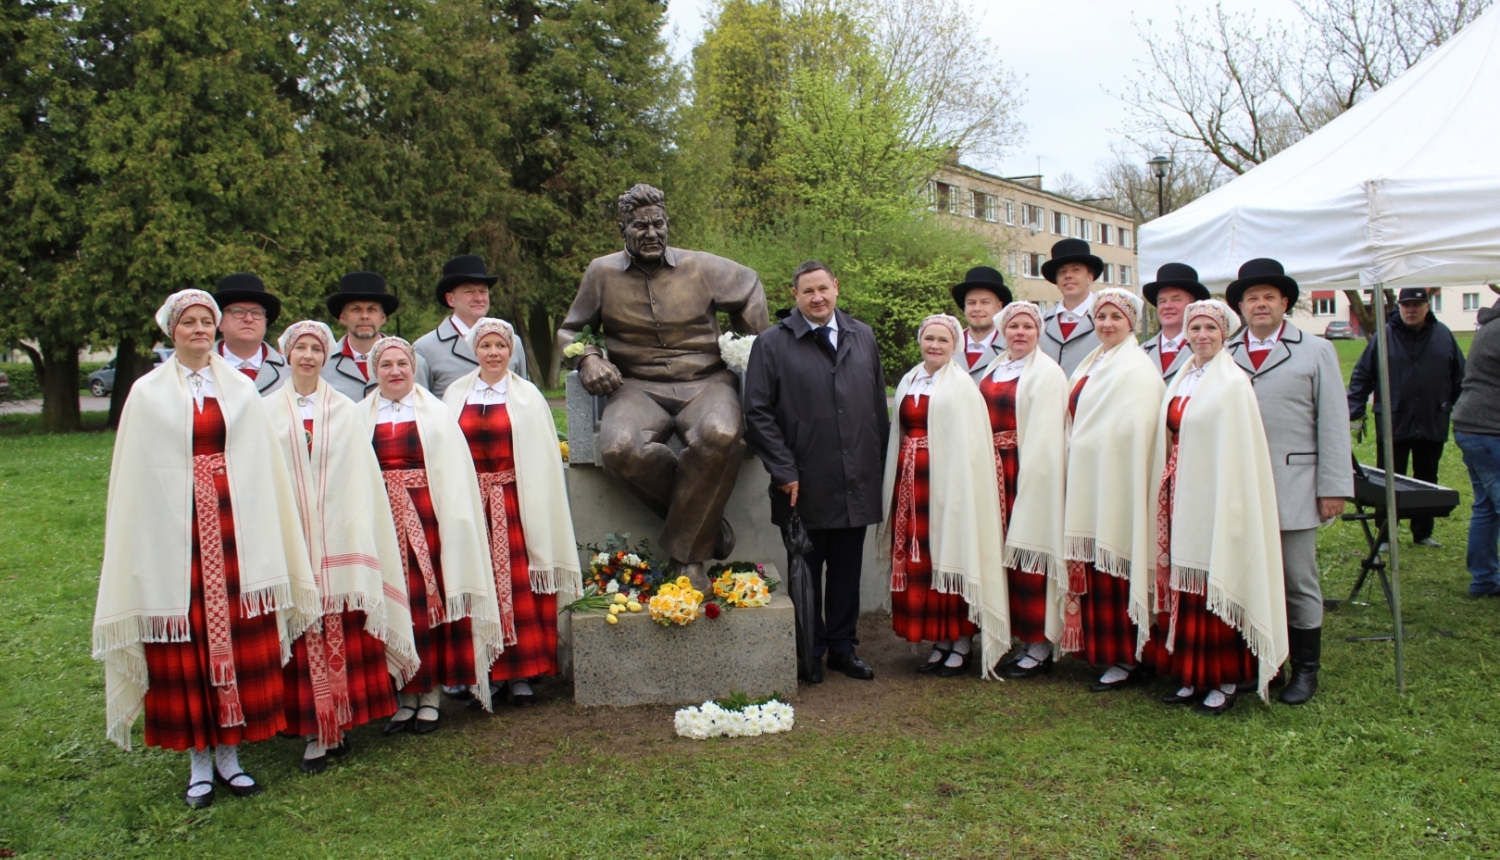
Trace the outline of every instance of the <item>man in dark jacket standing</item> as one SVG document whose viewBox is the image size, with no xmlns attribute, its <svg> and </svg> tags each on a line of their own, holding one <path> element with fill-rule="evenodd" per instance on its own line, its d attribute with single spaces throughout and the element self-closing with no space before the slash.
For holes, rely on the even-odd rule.
<svg viewBox="0 0 1500 860">
<path fill-rule="evenodd" d="M 1391 362 L 1390 387 L 1393 403 L 1391 415 L 1395 472 L 1406 475 L 1409 459 L 1415 479 L 1436 483 L 1440 458 L 1448 436 L 1449 417 L 1463 381 L 1465 359 L 1451 331 L 1431 313 L 1427 290 L 1420 288 L 1403 288 L 1398 295 L 1398 310 L 1390 315 L 1387 326 Z M 1357 430 L 1363 426 L 1367 401 L 1375 397 L 1377 466 L 1385 468 L 1379 394 L 1376 340 L 1372 338 L 1352 373 L 1348 396 L 1350 419 Z M 1414 543 L 1439 548 L 1440 544 L 1432 538 L 1433 518 L 1412 518 L 1411 530 Z"/>
<path fill-rule="evenodd" d="M 1500 596 L 1500 302 L 1477 313 L 1479 326 L 1471 343 L 1460 397 L 1452 415 L 1455 442 L 1460 449 L 1472 483 L 1474 496 L 1468 537 L 1466 563 L 1471 579 L 1469 594 L 1475 597 Z"/>
<path fill-rule="evenodd" d="M 828 668 L 857 679 L 872 680 L 874 671 L 855 654 L 863 548 L 867 527 L 882 520 L 881 484 L 889 423 L 884 378 L 872 329 L 836 307 L 839 285 L 826 265 L 811 260 L 798 267 L 791 281 L 797 308 L 756 338 L 745 378 L 744 407 L 748 439 L 772 478 L 772 520 L 783 527 L 795 507 L 808 531 L 815 549 L 806 559 L 813 576 L 817 623 L 814 633 L 814 654 L 819 660 L 828 653 Z M 821 668 L 804 680 L 822 682 Z"/>
</svg>

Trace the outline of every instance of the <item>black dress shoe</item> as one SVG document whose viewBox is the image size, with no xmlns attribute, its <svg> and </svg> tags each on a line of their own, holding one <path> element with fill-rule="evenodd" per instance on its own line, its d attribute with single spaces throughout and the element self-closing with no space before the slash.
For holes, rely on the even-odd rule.
<svg viewBox="0 0 1500 860">
<path fill-rule="evenodd" d="M 1027 679 L 1036 677 L 1042 674 L 1050 674 L 1054 665 L 1054 658 L 1049 655 L 1046 659 L 1028 668 L 1024 668 L 1019 665 L 1019 661 L 1014 662 L 1002 670 L 1003 677 L 1015 679 Z"/>
<path fill-rule="evenodd" d="M 1089 689 L 1093 692 L 1107 692 L 1122 689 L 1138 683 L 1146 677 L 1148 670 L 1145 663 L 1140 663 L 1130 670 L 1125 678 L 1112 683 L 1105 683 L 1101 681 L 1095 681 Z"/>
<path fill-rule="evenodd" d="M 860 680 L 872 680 L 874 676 L 874 671 L 869 665 L 859 658 L 855 652 L 851 651 L 843 654 L 829 653 L 827 660 L 828 669 L 841 671 L 848 677 Z"/>
<path fill-rule="evenodd" d="M 400 733 L 411 728 L 415 718 L 415 709 L 411 715 L 403 719 L 397 719 L 393 716 L 385 725 L 383 729 L 383 733 L 389 735 Z M 399 707 L 397 713 L 399 714 L 401 709 Z"/>
<path fill-rule="evenodd" d="M 951 653 L 953 653 L 951 649 L 933 649 L 939 655 L 936 660 L 930 658 L 923 664 L 917 668 L 917 672 L 923 674 L 928 674 L 936 672 L 943 664 Z"/>
<path fill-rule="evenodd" d="M 1184 696 L 1179 695 L 1175 692 L 1161 698 L 1162 703 L 1168 705 L 1185 705 L 1190 704 L 1197 700 L 1201 694 L 1196 690 Z"/>
<path fill-rule="evenodd" d="M 810 671 L 799 671 L 799 680 L 805 683 L 812 684 L 820 684 L 824 682 L 824 676 L 821 662 L 820 664 Z"/>
<path fill-rule="evenodd" d="M 348 736 L 345 736 L 339 745 L 326 750 L 327 755 L 335 757 L 344 757 L 352 751 L 352 743 Z"/>
<path fill-rule="evenodd" d="M 194 809 L 203 809 L 212 805 L 214 801 L 213 781 L 199 781 L 191 783 L 188 787 L 188 793 L 198 786 L 209 785 L 209 791 L 199 795 L 185 794 L 185 801 L 188 807 Z"/>
<path fill-rule="evenodd" d="M 947 678 L 956 677 L 965 674 L 968 670 L 973 658 L 973 651 L 961 655 L 961 663 L 957 666 L 949 666 L 945 660 L 936 671 L 936 675 L 941 678 Z"/>
<path fill-rule="evenodd" d="M 247 773 L 242 770 L 227 777 L 223 775 L 215 767 L 215 776 L 218 782 L 226 787 L 235 795 L 242 798 L 254 796 L 263 792 L 264 788 Z M 242 776 L 249 778 L 251 782 L 247 785 L 235 785 L 233 780 Z"/>
<path fill-rule="evenodd" d="M 422 706 L 417 709 L 417 715 L 414 715 L 412 723 L 412 731 L 417 734 L 427 734 L 436 731 L 440 726 L 440 711 L 434 706 Z M 436 714 L 432 719 L 423 719 L 418 715 L 425 710 L 429 710 Z"/>
<path fill-rule="evenodd" d="M 304 757 L 300 763 L 300 768 L 303 773 L 312 774 L 320 774 L 326 771 L 328 764 L 328 752 L 327 754 L 310 759 Z"/>
</svg>

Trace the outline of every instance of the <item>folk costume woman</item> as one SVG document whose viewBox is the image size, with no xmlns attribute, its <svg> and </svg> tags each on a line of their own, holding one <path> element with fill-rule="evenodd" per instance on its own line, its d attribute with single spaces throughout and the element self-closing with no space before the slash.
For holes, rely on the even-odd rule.
<svg viewBox="0 0 1500 860">
<path fill-rule="evenodd" d="M 1152 469 L 1155 503 L 1154 536 L 1157 549 L 1154 579 L 1132 583 L 1132 617 L 1143 616 L 1148 605 L 1158 616 L 1157 635 L 1163 637 L 1158 654 L 1167 657 L 1157 671 L 1173 676 L 1180 689 L 1162 700 L 1170 705 L 1197 702 L 1196 711 L 1217 715 L 1233 706 L 1239 686 L 1252 684 L 1264 700 L 1268 695 L 1268 684 L 1289 650 L 1278 514 L 1270 456 L 1254 388 L 1223 347 L 1232 330 L 1230 306 L 1217 300 L 1190 303 L 1183 317 L 1194 360 L 1176 374 L 1160 410 L 1158 442 Z"/>
<path fill-rule="evenodd" d="M 414 639 L 420 665 L 398 692 L 398 710 L 385 727 L 386 734 L 410 729 L 421 735 L 438 729 L 441 686 L 471 686 L 485 708 L 490 706 L 488 670 L 505 646 L 477 478 L 465 440 L 451 412 L 437 397 L 415 384 L 416 359 L 410 343 L 398 337 L 382 337 L 369 353 L 379 388 L 360 403 L 382 473 L 404 569 Z"/>
<path fill-rule="evenodd" d="M 257 795 L 263 788 L 238 765 L 238 744 L 270 738 L 285 728 L 282 667 L 296 638 L 317 617 L 319 600 L 296 515 L 296 504 L 270 415 L 253 382 L 211 352 L 220 310 L 206 291 L 186 290 L 170 296 L 155 318 L 176 349 L 174 356 L 136 382 L 125 405 L 115 445 L 107 507 L 105 547 L 93 633 L 93 657 L 105 663 L 108 738 L 129 749 L 131 726 L 144 709 L 146 745 L 191 753 L 187 805 L 200 809 L 213 803 L 215 779 L 237 796 Z"/>
<path fill-rule="evenodd" d="M 1150 461 L 1156 445 L 1157 415 L 1165 387 L 1161 375 L 1133 338 L 1141 300 L 1125 289 L 1105 288 L 1093 294 L 1093 320 L 1100 344 L 1079 364 L 1070 381 L 1069 413 L 1071 418 L 1065 499 L 1064 536 L 1068 581 L 1062 652 L 1078 652 L 1087 662 L 1108 667 L 1091 689 L 1097 693 L 1121 688 L 1143 679 L 1148 667 L 1137 662 L 1138 625 L 1150 620 L 1130 615 L 1132 583 L 1153 576 L 1154 547 L 1150 543 Z"/>
<path fill-rule="evenodd" d="M 966 369 L 952 360 L 961 333 L 957 319 L 947 315 L 932 315 L 917 329 L 924 362 L 907 373 L 898 384 L 883 485 L 886 515 L 877 539 L 880 555 L 891 563 L 892 620 L 895 632 L 909 642 L 934 642 L 933 650 L 919 671 L 949 678 L 966 672 L 973 658 L 972 637 L 983 629 L 983 643 L 1000 643 L 999 654 L 1009 645 L 1010 635 L 995 462 L 984 402 Z"/>
<path fill-rule="evenodd" d="M 285 670 L 287 733 L 307 738 L 300 766 L 305 773 L 323 773 L 328 755 L 341 756 L 350 750 L 344 733 L 355 726 L 390 717 L 397 709 L 393 684 L 403 686 L 418 667 L 400 552 L 379 463 L 367 439 L 364 417 L 358 406 L 320 377 L 335 342 L 331 330 L 319 321 L 294 322 L 282 334 L 279 345 L 291 373 L 291 382 L 266 397 L 295 493 L 297 510 L 321 600 L 321 617 L 295 643 Z"/>
<path fill-rule="evenodd" d="M 1059 596 L 1067 587 L 1063 540 L 1068 381 L 1060 366 L 1037 347 L 1043 324 L 1039 306 L 1018 300 L 1004 307 L 997 324 L 1006 350 L 992 360 L 978 386 L 988 410 L 1000 496 L 1011 635 L 1022 644 L 1016 658 L 999 669 L 1010 678 L 1029 678 L 1051 669 L 1054 644 L 1061 639 L 1062 625 Z M 986 640 L 985 649 L 992 663 L 1012 643 Z"/>
<path fill-rule="evenodd" d="M 467 440 L 483 502 L 495 584 L 505 633 L 505 650 L 489 668 L 497 698 L 508 694 L 517 706 L 535 700 L 529 678 L 558 674 L 557 591 L 581 595 L 581 575 L 554 420 L 542 394 L 533 384 L 509 371 L 515 332 L 509 322 L 481 317 L 465 336 L 481 367 L 452 383 L 443 397 Z"/>
</svg>

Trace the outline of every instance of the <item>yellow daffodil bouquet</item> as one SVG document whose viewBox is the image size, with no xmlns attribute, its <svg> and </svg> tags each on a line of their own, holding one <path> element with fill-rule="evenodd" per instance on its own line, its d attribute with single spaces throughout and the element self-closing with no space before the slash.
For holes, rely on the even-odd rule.
<svg viewBox="0 0 1500 860">
<path fill-rule="evenodd" d="M 662 584 L 650 599 L 648 606 L 651 619 L 665 626 L 677 625 L 685 626 L 693 622 L 697 618 L 704 599 L 703 593 L 693 588 L 690 579 L 685 576 L 679 576 L 676 581 Z"/>
<path fill-rule="evenodd" d="M 724 608 L 753 608 L 767 605 L 778 582 L 767 577 L 763 565 L 743 562 L 736 562 L 715 566 L 709 573 L 712 582 L 713 602 Z"/>
</svg>

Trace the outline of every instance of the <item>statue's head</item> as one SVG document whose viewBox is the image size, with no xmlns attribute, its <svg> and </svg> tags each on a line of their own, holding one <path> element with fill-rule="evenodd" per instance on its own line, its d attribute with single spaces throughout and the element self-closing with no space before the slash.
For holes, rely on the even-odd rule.
<svg viewBox="0 0 1500 860">
<path fill-rule="evenodd" d="M 667 246 L 668 220 L 662 191 L 645 183 L 639 183 L 618 198 L 618 216 L 620 229 L 627 251 L 638 260 L 656 261 L 661 258 Z"/>
</svg>

